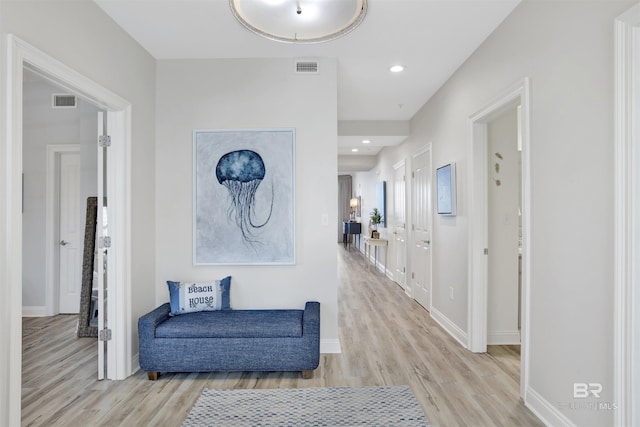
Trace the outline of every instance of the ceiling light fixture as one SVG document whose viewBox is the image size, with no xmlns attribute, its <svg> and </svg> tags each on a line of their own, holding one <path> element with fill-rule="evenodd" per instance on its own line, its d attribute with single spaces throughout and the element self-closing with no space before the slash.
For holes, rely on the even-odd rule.
<svg viewBox="0 0 640 427">
<path fill-rule="evenodd" d="M 372 142 L 371 141 L 366 139 L 364 140 L 362 140 L 363 145 L 364 144 L 368 144 Z"/>
<path fill-rule="evenodd" d="M 356 148 L 354 148 L 350 151 L 354 152 L 358 152 L 359 150 Z"/>
<path fill-rule="evenodd" d="M 367 9 L 367 0 L 228 0 L 234 16 L 241 24 L 254 33 L 266 38 L 277 41 L 293 43 L 317 43 L 336 39 L 347 34 L 356 28 L 364 19 Z"/>
<path fill-rule="evenodd" d="M 390 71 L 394 73 L 398 73 L 404 71 L 404 66 L 400 65 L 395 65 L 391 67 L 390 66 L 389 71 Z"/>
</svg>

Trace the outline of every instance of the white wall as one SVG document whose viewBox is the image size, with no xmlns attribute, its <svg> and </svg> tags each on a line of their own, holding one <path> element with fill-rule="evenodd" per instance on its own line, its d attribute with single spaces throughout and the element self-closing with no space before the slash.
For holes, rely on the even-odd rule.
<svg viewBox="0 0 640 427">
<path fill-rule="evenodd" d="M 66 92 L 43 80 L 36 80 L 25 78 L 23 104 L 23 164 L 24 186 L 23 239 L 23 280 L 22 284 L 23 306 L 32 312 L 43 314 L 46 303 L 45 240 L 46 189 L 47 185 L 47 146 L 59 144 L 76 144 L 80 145 L 81 169 L 81 189 L 80 198 L 83 210 L 86 197 L 97 195 L 97 108 L 81 99 L 77 99 L 77 108 L 52 108 L 52 94 Z M 84 209 L 78 216 L 81 221 L 80 230 L 84 229 Z"/>
<path fill-rule="evenodd" d="M 292 59 L 165 60 L 158 61 L 157 80 L 157 239 L 156 300 L 157 304 L 169 301 L 166 280 L 201 281 L 232 275 L 231 303 L 234 308 L 303 308 L 305 300 L 318 300 L 321 304 L 321 336 L 324 352 L 337 345 L 337 267 L 334 225 L 337 221 L 337 118 L 336 61 L 321 57 L 322 73 L 317 75 L 297 75 L 293 73 Z M 194 266 L 192 262 L 192 183 L 193 179 L 192 131 L 196 129 L 296 128 L 295 159 L 295 175 L 296 266 Z M 323 215 L 327 215 L 328 223 L 324 226 L 321 221 Z"/>
<path fill-rule="evenodd" d="M 133 165 L 131 180 L 131 228 L 132 244 L 130 249 L 132 290 L 131 297 L 131 326 L 133 334 L 130 344 L 133 354 L 137 354 L 137 318 L 153 307 L 154 301 L 148 295 L 155 292 L 155 148 L 155 60 L 133 40 L 90 0 L 66 1 L 52 0 L 0 1 L 0 71 L 0 98 L 6 100 L 8 83 L 6 72 L 7 34 L 11 33 L 132 103 L 132 145 L 130 159 Z M 5 420 L 19 408 L 19 392 L 19 375 L 10 369 L 20 358 L 20 346 L 0 346 L 0 423 L 9 425 Z M 0 323 L 8 327 L 0 329 L 1 342 L 14 341 L 20 319 L 11 318 L 12 311 L 7 305 L 13 301 L 12 288 L 20 285 L 11 282 L 13 266 L 6 263 L 11 246 L 10 240 L 3 237 L 0 252 Z M 0 135 L 0 176 L 5 177 L 11 152 L 4 131 Z M 11 203 L 7 199 L 7 188 L 3 184 L 0 189 L 0 223 L 7 227 Z M 0 104 L 0 129 L 6 129 L 6 102 Z"/>
<path fill-rule="evenodd" d="M 488 169 L 489 179 L 487 191 L 488 199 L 488 240 L 489 256 L 488 260 L 487 331 L 487 344 L 520 344 L 520 334 L 518 326 L 518 305 L 519 301 L 518 280 L 519 261 L 518 240 L 520 220 L 519 214 L 520 198 L 520 162 L 521 153 L 517 149 L 518 132 L 517 119 L 517 109 L 513 108 L 495 119 L 488 124 Z M 495 164 L 499 165 L 497 172 Z"/>
<path fill-rule="evenodd" d="M 433 142 L 433 168 L 451 161 L 457 162 L 458 214 L 455 218 L 434 217 L 433 240 L 433 307 L 458 329 L 467 332 L 469 190 L 467 186 L 469 162 L 469 118 L 511 85 L 525 77 L 531 78 L 531 184 L 532 188 L 530 386 L 528 397 L 536 396 L 536 409 L 558 425 L 565 419 L 580 426 L 613 425 L 613 412 L 570 409 L 569 403 L 586 403 L 573 400 L 573 383 L 578 382 L 600 382 L 603 386 L 600 402 L 613 402 L 613 157 L 613 19 L 631 6 L 631 2 L 607 1 L 580 2 L 570 1 L 539 2 L 525 0 L 411 120 L 411 137 L 401 146 L 383 150 L 374 169 L 381 171 L 381 176 L 391 176 L 393 164 L 405 159 L 410 169 L 411 155 L 427 142 Z M 456 298 L 450 301 L 447 286 L 454 286 Z"/>
</svg>

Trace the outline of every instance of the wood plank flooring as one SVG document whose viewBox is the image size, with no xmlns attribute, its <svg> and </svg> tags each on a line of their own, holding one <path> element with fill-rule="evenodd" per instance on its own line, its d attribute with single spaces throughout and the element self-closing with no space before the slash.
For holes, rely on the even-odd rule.
<svg viewBox="0 0 640 427">
<path fill-rule="evenodd" d="M 268 372 L 162 374 L 158 381 L 149 381 L 142 371 L 123 381 L 96 381 L 97 361 L 95 339 L 75 337 L 76 316 L 65 315 L 43 318 L 23 318 L 23 357 L 22 426 L 179 426 L 204 388 L 274 388 L 409 385 L 431 423 L 436 426 L 543 426 L 519 400 L 519 348 L 515 346 L 491 346 L 487 354 L 473 354 L 464 349 L 435 323 L 421 306 L 407 296 L 399 286 L 368 267 L 364 258 L 355 250 L 347 251 L 338 246 L 339 322 L 342 354 L 323 354 L 312 379 L 304 380 L 295 373 Z"/>
</svg>

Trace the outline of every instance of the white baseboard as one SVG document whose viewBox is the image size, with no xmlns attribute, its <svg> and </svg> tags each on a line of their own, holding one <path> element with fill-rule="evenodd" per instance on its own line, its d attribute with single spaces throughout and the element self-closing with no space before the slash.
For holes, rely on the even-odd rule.
<svg viewBox="0 0 640 427">
<path fill-rule="evenodd" d="M 521 342 L 521 338 L 520 331 L 516 330 L 514 331 L 489 331 L 487 338 L 487 345 L 519 345 Z"/>
<path fill-rule="evenodd" d="M 404 289 L 405 294 L 409 297 L 409 298 L 414 299 L 413 296 L 413 291 L 410 285 L 410 284 L 407 283 L 406 287 Z"/>
<path fill-rule="evenodd" d="M 130 375 L 132 375 L 136 373 L 136 372 L 140 370 L 139 361 L 139 353 L 134 354 L 131 361 L 131 370 Z"/>
<path fill-rule="evenodd" d="M 320 339 L 320 353 L 329 354 L 341 354 L 341 348 L 340 344 L 339 339 Z"/>
<path fill-rule="evenodd" d="M 468 348 L 467 344 L 468 342 L 468 336 L 466 332 L 465 332 L 443 314 L 433 307 L 432 306 L 430 314 L 432 318 L 447 332 L 455 339 L 465 348 Z"/>
<path fill-rule="evenodd" d="M 23 306 L 22 309 L 22 316 L 25 317 L 44 317 L 48 316 L 46 306 Z"/>
<path fill-rule="evenodd" d="M 534 390 L 529 387 L 526 391 L 525 404 L 545 425 L 557 427 L 576 427 L 574 423 L 570 420 L 555 406 L 546 400 Z"/>
</svg>

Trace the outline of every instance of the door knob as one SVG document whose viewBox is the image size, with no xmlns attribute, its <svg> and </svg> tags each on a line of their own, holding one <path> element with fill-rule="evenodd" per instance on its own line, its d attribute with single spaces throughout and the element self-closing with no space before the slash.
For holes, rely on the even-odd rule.
<svg viewBox="0 0 640 427">
<path fill-rule="evenodd" d="M 70 243 L 64 240 L 61 240 L 60 243 L 61 246 L 65 246 L 69 244 Z"/>
</svg>

